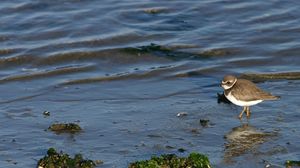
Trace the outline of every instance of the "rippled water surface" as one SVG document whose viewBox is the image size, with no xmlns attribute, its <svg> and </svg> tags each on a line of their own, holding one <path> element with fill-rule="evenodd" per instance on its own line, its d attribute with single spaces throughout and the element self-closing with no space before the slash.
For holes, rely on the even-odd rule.
<svg viewBox="0 0 300 168">
<path fill-rule="evenodd" d="M 285 160 L 299 160 L 300 152 L 299 98 L 300 90 L 299 80 L 267 80 L 258 84 L 261 88 L 281 97 L 279 101 L 265 102 L 251 108 L 253 112 L 250 120 L 239 121 L 236 117 L 242 108 L 230 104 L 218 103 L 217 93 L 222 93 L 219 83 L 224 74 L 300 72 L 300 14 L 298 1 L 261 1 L 257 0 L 245 1 L 227 1 L 217 0 L 195 1 L 134 1 L 92 0 L 88 1 L 72 0 L 53 1 L 47 0 L 3 0 L 0 7 L 0 161 L 1 167 L 34 167 L 39 159 L 43 157 L 50 146 L 71 154 L 81 153 L 89 159 L 99 159 L 105 162 L 98 167 L 127 167 L 128 163 L 138 160 L 148 159 L 153 155 L 169 153 L 185 156 L 194 151 L 207 154 L 214 167 L 237 167 L 250 168 L 270 165 L 274 167 L 284 167 Z M 54 122 L 77 122 L 85 131 L 75 135 L 57 134 L 46 130 Z M 204 127 L 199 123 L 200 119 L 209 120 L 209 125 Z M 47 117 L 43 116 L 43 111 L 49 111 L 51 115 Z M 183 117 L 175 116 L 181 112 L 188 113 Z"/>
</svg>

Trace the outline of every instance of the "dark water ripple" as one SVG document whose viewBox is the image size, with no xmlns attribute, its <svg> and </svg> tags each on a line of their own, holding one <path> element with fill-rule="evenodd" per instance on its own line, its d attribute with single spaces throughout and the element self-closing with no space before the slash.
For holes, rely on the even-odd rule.
<svg viewBox="0 0 300 168">
<path fill-rule="evenodd" d="M 257 85 L 281 97 L 279 102 L 266 102 L 253 108 L 253 117 L 245 128 L 235 117 L 240 108 L 226 104 L 217 104 L 217 93 L 222 91 L 218 84 L 224 74 L 264 73 L 295 74 L 300 73 L 300 38 L 299 1 L 272 1 L 225 1 L 221 0 L 187 1 L 125 1 L 107 0 L 97 1 L 61 0 L 63 1 L 37 0 L 13 1 L 3 0 L 0 7 L 0 142 L 0 167 L 34 167 L 37 159 L 41 158 L 49 147 L 56 147 L 71 154 L 80 152 L 91 159 L 100 159 L 105 161 L 103 167 L 125 167 L 131 161 L 148 158 L 152 155 L 167 153 L 174 153 L 184 156 L 187 152 L 198 151 L 208 154 L 214 167 L 264 167 L 266 162 L 281 167 L 286 159 L 298 159 L 299 151 L 298 141 L 300 128 L 297 123 L 299 116 L 299 80 L 287 80 L 283 78 L 273 80 L 265 79 Z M 85 131 L 77 136 L 57 135 L 44 130 L 53 122 L 71 122 L 78 121 Z M 258 135 L 262 137 L 258 144 L 247 140 L 248 148 L 242 148 L 243 138 L 230 140 L 222 138 L 245 133 L 239 129 L 252 131 L 247 136 Z M 211 125 L 204 129 L 199 123 L 199 119 L 210 119 Z M 181 119 L 175 116 L 180 112 L 188 112 L 187 116 Z M 46 119 L 41 113 L 47 109 L 52 115 Z M 186 153 L 177 152 L 179 148 L 187 149 Z M 236 156 L 229 152 L 239 149 Z M 270 138 L 263 138 L 270 134 L 275 135 Z M 235 146 L 227 149 L 226 144 Z"/>
</svg>

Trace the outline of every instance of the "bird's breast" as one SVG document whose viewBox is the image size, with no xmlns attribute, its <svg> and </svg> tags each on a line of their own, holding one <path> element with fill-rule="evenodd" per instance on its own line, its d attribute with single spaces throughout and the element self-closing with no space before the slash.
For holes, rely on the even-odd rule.
<svg viewBox="0 0 300 168">
<path fill-rule="evenodd" d="M 246 106 L 250 106 L 255 105 L 263 101 L 264 100 L 260 100 L 246 101 L 240 100 L 235 97 L 230 93 L 232 92 L 228 92 L 224 94 L 227 99 L 234 104 L 240 106 L 244 106 L 242 107 Z"/>
</svg>

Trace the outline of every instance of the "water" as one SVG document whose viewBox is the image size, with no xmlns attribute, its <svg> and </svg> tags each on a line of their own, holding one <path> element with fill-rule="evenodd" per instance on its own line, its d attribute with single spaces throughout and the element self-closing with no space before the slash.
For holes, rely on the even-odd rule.
<svg viewBox="0 0 300 168">
<path fill-rule="evenodd" d="M 270 163 L 273 167 L 283 167 L 285 160 L 299 159 L 299 100 L 300 82 L 296 80 L 277 80 L 258 83 L 259 87 L 282 97 L 278 102 L 264 102 L 252 108 L 253 113 L 250 121 L 240 121 L 236 118 L 241 109 L 233 105 L 217 102 L 217 93 L 223 92 L 218 83 L 225 74 L 299 72 L 300 58 L 298 54 L 300 39 L 299 2 L 295 1 L 224 1 L 219 0 L 199 1 L 121 1 L 101 0 L 81 1 L 75 0 L 53 1 L 46 0 L 8 1 L 1 1 L 0 14 L 0 142 L 0 167 L 34 167 L 39 159 L 43 157 L 50 146 L 71 154 L 82 153 L 86 158 L 103 160 L 104 164 L 98 167 L 126 167 L 130 162 L 142 159 L 148 159 L 153 155 L 173 153 L 183 156 L 194 151 L 208 155 L 214 167 L 263 167 Z M 81 133 L 73 135 L 63 134 L 58 135 L 46 130 L 54 122 L 76 122 L 85 130 Z M 210 119 L 208 127 L 201 127 L 200 119 Z M 180 112 L 188 112 L 187 116 L 179 118 L 175 115 Z M 250 133 L 256 136 L 246 140 L 242 139 Z M 46 110 L 51 113 L 50 118 L 42 115 Z M 186 149 L 183 153 L 178 152 L 180 148 Z"/>
</svg>

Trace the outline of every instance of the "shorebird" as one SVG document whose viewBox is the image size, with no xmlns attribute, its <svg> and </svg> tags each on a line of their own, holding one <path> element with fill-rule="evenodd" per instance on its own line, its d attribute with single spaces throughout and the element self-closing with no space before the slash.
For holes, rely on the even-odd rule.
<svg viewBox="0 0 300 168">
<path fill-rule="evenodd" d="M 248 80 L 244 79 L 239 79 L 234 76 L 230 75 L 226 75 L 223 79 L 221 85 L 224 90 L 224 94 L 227 99 L 234 104 L 243 107 L 243 109 L 239 115 L 238 117 L 242 120 L 243 113 L 246 112 L 247 119 L 248 118 L 250 118 L 250 106 L 260 103 L 265 100 L 276 100 L 280 98 L 278 96 L 274 96 L 271 94 L 262 90 L 259 88 L 252 82 Z"/>
</svg>

